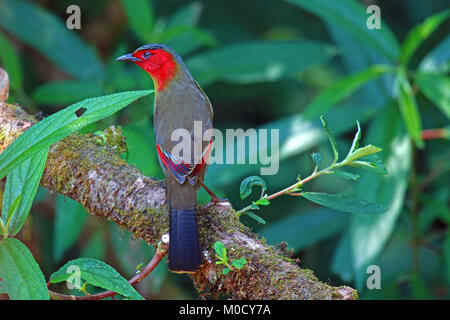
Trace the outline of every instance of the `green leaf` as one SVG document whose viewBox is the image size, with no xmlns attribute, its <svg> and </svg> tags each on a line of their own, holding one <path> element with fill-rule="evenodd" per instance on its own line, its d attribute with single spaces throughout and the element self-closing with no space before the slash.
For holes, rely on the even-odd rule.
<svg viewBox="0 0 450 320">
<path fill-rule="evenodd" d="M 327 28 L 334 41 L 339 46 L 340 56 L 345 68 L 348 73 L 352 73 L 365 70 L 369 68 L 373 65 L 383 64 L 388 65 L 394 64 L 392 59 L 387 58 L 360 40 L 344 30 L 334 23 L 326 22 Z M 386 105 L 386 103 L 392 99 L 392 89 L 394 77 L 390 73 L 368 82 L 353 94 L 351 98 L 356 103 L 363 105 L 368 102 L 372 105 L 380 108 Z"/>
<path fill-rule="evenodd" d="M 368 170 L 371 171 L 383 174 L 388 174 L 388 172 L 386 168 L 380 159 L 376 157 L 375 156 L 373 161 L 362 160 L 354 161 L 348 164 L 350 166 Z"/>
<path fill-rule="evenodd" d="M 7 175 L 2 207 L 2 218 L 5 222 L 10 219 L 9 230 L 9 235 L 14 236 L 19 232 L 28 216 L 31 207 L 38 188 L 40 183 L 41 177 L 44 170 L 47 158 L 48 150 L 42 150 L 26 160 Z M 15 202 L 20 195 L 20 199 L 17 204 L 17 208 L 11 218 L 5 216 L 8 211 L 11 210 Z"/>
<path fill-rule="evenodd" d="M 187 65 L 196 80 L 203 86 L 221 80 L 231 83 L 244 84 L 272 81 L 291 76 L 311 66 L 324 63 L 336 54 L 335 48 L 325 43 L 309 41 L 283 42 L 265 42 L 254 42 L 242 43 L 221 47 L 217 49 L 209 50 L 194 56 L 186 61 Z"/>
<path fill-rule="evenodd" d="M 450 71 L 450 35 L 446 35 L 448 36 L 442 41 L 430 52 L 429 52 L 421 62 L 419 66 L 419 71 L 434 72 L 438 72 L 445 73 Z"/>
<path fill-rule="evenodd" d="M 16 211 L 19 205 L 21 197 L 21 194 L 19 194 L 15 200 L 13 202 L 11 206 L 7 212 L 8 212 L 6 222 L 7 220 L 6 226 L 9 227 L 10 225 L 11 220 L 13 215 Z"/>
<path fill-rule="evenodd" d="M 49 294 L 44 277 L 32 254 L 24 244 L 18 240 L 13 238 L 8 238 L 0 242 L 0 276 L 2 284 L 6 290 L 11 300 L 49 300 Z"/>
<path fill-rule="evenodd" d="M 312 153 L 311 156 L 316 167 L 319 168 L 320 164 L 321 164 L 322 158 L 320 153 Z"/>
<path fill-rule="evenodd" d="M 335 162 L 338 160 L 339 156 L 337 149 L 337 145 L 334 137 L 329 128 L 327 120 L 322 116 L 321 115 L 320 119 L 328 137 L 332 147 L 334 156 L 334 160 Z"/>
<path fill-rule="evenodd" d="M 308 211 L 298 210 L 281 219 L 270 223 L 261 230 L 261 235 L 268 241 L 266 242 L 273 245 L 285 241 L 297 252 L 314 244 L 320 241 L 328 238 L 340 232 L 348 223 L 349 215 L 324 208 Z"/>
<path fill-rule="evenodd" d="M 244 213 L 256 221 L 261 224 L 266 224 L 266 221 L 264 219 L 257 215 L 249 211 L 248 211 Z"/>
<path fill-rule="evenodd" d="M 5 69 L 8 73 L 10 81 L 10 85 L 11 89 L 16 90 L 22 90 L 23 78 L 23 73 L 18 53 L 13 46 L 6 37 L 5 37 L 0 33 L 0 60 L 3 69 Z"/>
<path fill-rule="evenodd" d="M 305 198 L 315 203 L 340 211 L 344 212 L 360 214 L 378 214 L 382 213 L 386 211 L 385 207 L 381 205 L 369 202 L 363 199 L 356 198 L 344 195 L 328 194 L 324 193 L 308 192 L 303 192 L 302 195 Z"/>
<path fill-rule="evenodd" d="M 368 81 L 375 79 L 393 70 L 390 66 L 382 65 L 374 65 L 365 70 L 358 72 L 357 73 L 344 78 L 321 92 L 314 98 L 312 102 L 307 105 L 304 111 L 304 116 L 309 119 L 313 119 L 319 116 L 332 107 L 344 99 L 348 97 Z"/>
<path fill-rule="evenodd" d="M 230 269 L 228 268 L 224 268 L 222 272 L 223 272 L 224 275 L 228 274 L 230 271 Z"/>
<path fill-rule="evenodd" d="M 127 280 L 120 275 L 114 268 L 101 261 L 90 258 L 80 258 L 78 259 L 72 260 L 67 263 L 57 271 L 51 275 L 50 280 L 51 283 L 57 283 L 67 281 L 72 276 L 74 272 L 79 271 L 81 279 L 92 285 L 116 292 L 126 297 L 137 300 L 143 300 L 143 297 L 129 284 Z"/>
<path fill-rule="evenodd" d="M 397 83 L 398 87 L 397 98 L 400 108 L 404 123 L 407 129 L 410 136 L 414 141 L 417 147 L 422 148 L 424 147 L 424 143 L 422 139 L 422 131 L 421 118 L 417 104 L 410 84 L 404 72 L 405 71 L 400 70 L 397 79 Z"/>
<path fill-rule="evenodd" d="M 66 80 L 62 81 L 57 81 L 44 84 L 35 89 L 32 95 L 33 100 L 38 104 L 53 105 L 58 105 L 74 103 L 80 100 L 101 95 L 104 91 L 102 85 L 96 81 L 86 80 L 73 81 L 71 80 Z"/>
<path fill-rule="evenodd" d="M 226 248 L 221 241 L 216 241 L 214 245 L 214 249 L 216 253 L 222 260 L 226 260 L 227 256 L 226 252 Z"/>
<path fill-rule="evenodd" d="M 354 161 L 360 158 L 377 153 L 381 151 L 382 151 L 382 149 L 376 146 L 371 145 L 367 145 L 367 146 L 360 148 L 359 148 L 347 157 L 345 161 L 353 162 Z"/>
<path fill-rule="evenodd" d="M 253 203 L 257 205 L 261 205 L 265 206 L 270 205 L 270 201 L 265 197 L 259 199 L 258 200 L 253 202 Z"/>
<path fill-rule="evenodd" d="M 87 215 L 82 205 L 75 201 L 62 195 L 58 194 L 56 197 L 55 206 L 55 221 L 53 243 L 53 255 L 55 260 L 59 261 L 62 257 L 65 251 L 71 247 L 77 240 L 84 226 Z"/>
<path fill-rule="evenodd" d="M 202 3 L 198 2 L 193 2 L 184 6 L 174 13 L 170 18 L 166 27 L 170 28 L 182 26 L 195 26 L 199 22 L 203 8 Z"/>
<path fill-rule="evenodd" d="M 450 77 L 440 74 L 427 73 L 423 72 L 418 72 L 415 77 L 415 81 L 425 96 L 431 101 L 450 119 Z"/>
<path fill-rule="evenodd" d="M 122 7 L 123 7 L 127 17 L 129 25 L 134 32 L 143 43 L 151 42 L 154 23 L 155 18 L 153 8 L 150 0 L 121 0 Z"/>
<path fill-rule="evenodd" d="M 400 56 L 400 62 L 406 66 L 409 62 L 410 58 L 423 41 L 427 39 L 450 15 L 450 10 L 446 10 L 439 13 L 433 15 L 429 17 L 421 24 L 412 29 L 407 36 L 402 46 Z"/>
<path fill-rule="evenodd" d="M 212 34 L 197 27 L 191 26 L 178 26 L 168 29 L 161 37 L 161 42 L 167 43 L 171 47 L 175 50 L 182 56 L 190 53 L 204 46 L 213 47 L 219 44 L 217 40 Z"/>
<path fill-rule="evenodd" d="M 0 0 L 0 25 L 6 30 L 19 39 L 38 50 L 50 61 L 72 76 L 79 78 L 88 79 L 102 80 L 104 76 L 103 71 L 103 64 L 94 50 L 83 42 L 76 32 L 69 30 L 66 25 L 50 12 L 42 8 L 33 2 L 20 0 L 11 1 L 5 0 Z"/>
<path fill-rule="evenodd" d="M 243 258 L 241 259 L 233 260 L 233 263 L 232 261 L 231 266 L 236 267 L 234 268 L 240 269 L 246 264 L 246 260 Z"/>
<path fill-rule="evenodd" d="M 393 62 L 397 59 L 399 52 L 399 45 L 392 32 L 387 25 L 382 22 L 380 29 L 368 29 L 366 23 L 368 16 L 364 7 L 356 1 L 352 0 L 329 1 L 325 0 L 285 0 L 288 2 L 296 5 L 312 13 L 317 15 L 325 21 L 333 24 L 340 29 L 344 30 L 371 50 L 375 51 Z"/>
<path fill-rule="evenodd" d="M 0 155 L 0 178 L 4 177 L 6 174 L 21 164 L 28 158 L 33 156 L 45 148 L 88 125 L 113 114 L 139 98 L 149 94 L 154 91 L 147 90 L 143 91 L 124 92 L 101 97 L 87 99 L 66 108 L 46 118 L 32 126 L 9 145 Z M 83 115 L 77 116 L 76 111 L 84 111 Z"/>
<path fill-rule="evenodd" d="M 262 191 L 262 195 L 267 189 L 267 186 L 265 182 L 261 177 L 257 176 L 251 176 L 246 178 L 241 182 L 240 187 L 240 195 L 241 199 L 244 199 L 248 197 L 252 192 L 253 186 L 257 186 L 261 187 Z"/>
<path fill-rule="evenodd" d="M 359 121 L 357 121 L 357 131 L 355 135 L 350 149 L 348 154 L 346 158 L 356 150 L 359 146 L 359 142 L 361 138 L 361 130 Z"/>
<path fill-rule="evenodd" d="M 349 180 L 359 180 L 357 179 L 361 176 L 360 175 L 351 173 L 346 171 L 336 170 L 335 170 L 332 172 L 342 178 Z"/>
</svg>

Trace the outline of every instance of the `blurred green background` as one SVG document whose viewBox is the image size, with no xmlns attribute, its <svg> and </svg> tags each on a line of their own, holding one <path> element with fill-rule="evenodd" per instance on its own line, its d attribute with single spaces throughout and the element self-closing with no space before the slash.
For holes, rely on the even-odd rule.
<svg viewBox="0 0 450 320">
<path fill-rule="evenodd" d="M 213 104 L 215 128 L 275 128 L 280 130 L 280 169 L 277 175 L 264 177 L 270 194 L 294 183 L 298 175 L 307 176 L 314 168 L 310 156 L 312 152 L 321 152 L 324 164 L 332 161 L 332 154 L 317 115 L 305 114 L 304 110 L 318 93 L 348 76 L 378 63 L 398 67 L 399 48 L 411 30 L 430 16 L 448 8 L 448 0 L 351 1 L 299 0 L 277 1 L 209 1 L 184 2 L 173 0 L 95 0 L 44 1 L 0 0 L 0 65 L 8 71 L 11 81 L 10 102 L 20 103 L 30 113 L 48 115 L 85 98 L 129 90 L 147 89 L 153 86 L 151 78 L 136 66 L 117 62 L 115 58 L 145 43 L 164 43 L 173 47 L 183 58 Z M 441 299 L 450 297 L 449 169 L 450 145 L 446 139 L 427 140 L 423 149 L 418 149 L 405 132 L 408 121 L 399 111 L 395 75 L 387 74 L 375 78 L 324 112 L 343 155 L 349 149 L 356 127 L 356 119 L 361 123 L 364 143 L 377 145 L 384 149 L 381 156 L 389 172 L 388 176 L 354 170 L 362 177 L 356 182 L 333 176 L 320 177 L 304 187 L 310 191 L 355 194 L 362 198 L 385 205 L 389 211 L 376 216 L 346 214 L 317 206 L 303 199 L 285 196 L 277 199 L 257 213 L 268 223 L 260 224 L 244 215 L 242 221 L 273 245 L 285 240 L 299 258 L 301 267 L 312 269 L 322 281 L 335 285 L 345 284 L 357 288 L 362 299 Z M 153 249 L 110 223 L 87 216 L 83 208 L 73 201 L 40 188 L 30 215 L 18 237 L 27 244 L 47 277 L 67 261 L 79 257 L 90 257 L 104 260 L 129 279 L 134 275 L 139 264 L 149 262 Z M 449 86 L 450 24 L 448 18 L 421 44 L 408 61 L 406 70 L 424 129 L 441 128 L 449 125 Z M 96 132 L 114 124 L 123 128 L 129 150 L 128 161 L 149 176 L 163 178 L 156 156 L 152 128 L 153 95 L 142 99 L 112 117 L 91 126 L 83 132 Z M 197 293 L 187 276 L 168 273 L 166 263 L 161 265 L 137 288 L 144 297 L 155 299 L 198 298 Z M 246 176 L 259 174 L 259 165 L 213 165 L 208 172 L 206 182 L 219 196 L 228 198 L 238 210 L 249 203 L 239 199 L 239 183 Z M 371 4 L 380 6 L 383 23 L 380 31 L 367 29 L 365 7 Z M 381 289 L 369 290 L 366 286 L 367 266 L 373 264 L 381 267 Z M 65 23 L 69 15 L 66 10 L 72 3 L 81 7 L 81 30 L 68 30 Z M 415 74 L 426 71 L 437 73 L 446 82 L 417 86 Z M 205 203 L 210 198 L 201 190 L 198 201 Z M 444 94 L 441 100 L 432 89 L 439 86 Z"/>
</svg>

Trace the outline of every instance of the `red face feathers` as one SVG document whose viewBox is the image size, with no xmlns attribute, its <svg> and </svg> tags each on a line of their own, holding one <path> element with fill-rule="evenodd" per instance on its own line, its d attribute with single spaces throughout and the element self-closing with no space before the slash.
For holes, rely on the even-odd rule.
<svg viewBox="0 0 450 320">
<path fill-rule="evenodd" d="M 132 61 L 146 71 L 153 79 L 158 92 L 162 91 L 175 75 L 178 69 L 178 64 L 173 55 L 162 46 L 158 45 L 147 45 L 137 49 L 136 51 L 131 54 L 126 54 L 116 59 L 120 61 Z"/>
</svg>

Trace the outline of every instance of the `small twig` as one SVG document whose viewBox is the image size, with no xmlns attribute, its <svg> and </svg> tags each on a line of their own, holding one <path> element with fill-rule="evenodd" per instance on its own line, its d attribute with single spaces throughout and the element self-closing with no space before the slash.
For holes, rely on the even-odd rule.
<svg viewBox="0 0 450 320">
<path fill-rule="evenodd" d="M 422 133 L 422 139 L 425 140 L 430 140 L 444 138 L 445 136 L 445 129 L 441 128 L 439 129 L 431 129 L 423 130 Z"/>
<path fill-rule="evenodd" d="M 81 296 L 67 295 L 54 292 L 49 289 L 50 298 L 56 300 L 101 300 L 110 297 L 114 297 L 117 293 L 113 291 L 109 290 L 104 292 L 99 293 L 85 296 Z M 152 259 L 142 271 L 127 282 L 129 282 L 133 287 L 137 284 L 150 274 L 160 262 L 167 253 L 167 251 L 158 249 Z"/>
</svg>

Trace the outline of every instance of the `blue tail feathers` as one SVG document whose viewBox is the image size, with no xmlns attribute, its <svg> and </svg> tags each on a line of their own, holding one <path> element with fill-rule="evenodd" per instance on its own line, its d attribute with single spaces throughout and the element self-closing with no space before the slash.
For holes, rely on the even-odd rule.
<svg viewBox="0 0 450 320">
<path fill-rule="evenodd" d="M 169 261 L 169 270 L 176 272 L 194 272 L 198 270 L 202 262 L 197 225 L 195 208 L 183 209 L 175 209 L 170 206 L 170 228 Z"/>
</svg>

